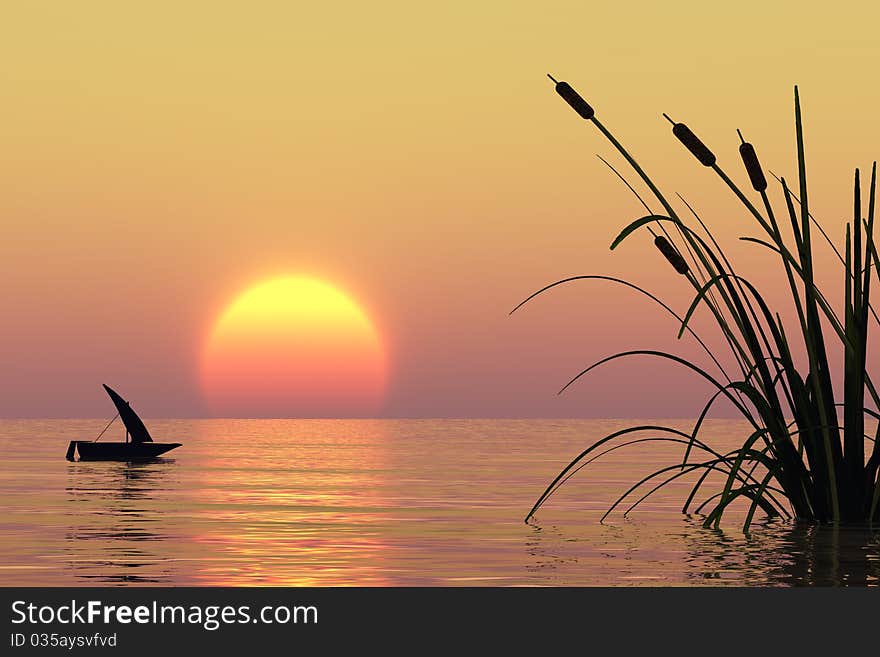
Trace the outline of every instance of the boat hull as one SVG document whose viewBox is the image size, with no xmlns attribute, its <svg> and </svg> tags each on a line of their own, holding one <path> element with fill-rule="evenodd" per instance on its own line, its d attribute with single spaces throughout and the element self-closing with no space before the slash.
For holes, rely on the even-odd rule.
<svg viewBox="0 0 880 657">
<path fill-rule="evenodd" d="M 180 443 L 167 443 L 145 442 L 138 443 L 126 442 L 109 442 L 71 441 L 66 457 L 70 461 L 76 460 L 75 455 L 79 456 L 79 461 L 140 461 L 153 459 L 181 445 Z"/>
</svg>

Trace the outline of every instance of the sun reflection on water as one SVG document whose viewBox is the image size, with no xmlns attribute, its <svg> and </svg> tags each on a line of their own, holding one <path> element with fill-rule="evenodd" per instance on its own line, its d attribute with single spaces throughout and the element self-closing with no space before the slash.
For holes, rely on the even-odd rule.
<svg viewBox="0 0 880 657">
<path fill-rule="evenodd" d="M 601 514 L 631 482 L 671 455 L 649 450 L 621 452 L 567 483 L 527 526 L 522 517 L 552 477 L 584 444 L 627 423 L 614 421 L 379 420 L 186 420 L 148 421 L 156 439 L 183 442 L 172 458 L 145 464 L 68 462 L 62 457 L 68 440 L 93 435 L 104 422 L 84 420 L 0 421 L 0 447 L 8 456 L 0 467 L 0 495 L 6 504 L 0 519 L 0 572 L 6 585 L 247 585 L 251 586 L 434 585 L 741 585 L 786 586 L 815 585 L 880 586 L 880 536 L 876 531 L 795 526 L 781 521 L 760 521 L 747 536 L 738 529 L 735 509 L 721 531 L 703 529 L 701 516 L 682 516 L 680 506 L 688 487 L 667 489 L 625 518 L 617 513 L 600 525 Z M 732 422 L 712 421 L 718 448 L 739 440 L 741 427 Z"/>
</svg>

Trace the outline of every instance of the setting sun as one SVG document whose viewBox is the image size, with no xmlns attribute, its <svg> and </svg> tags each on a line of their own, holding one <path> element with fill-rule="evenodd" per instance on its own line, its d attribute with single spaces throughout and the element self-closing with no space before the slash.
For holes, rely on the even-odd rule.
<svg viewBox="0 0 880 657">
<path fill-rule="evenodd" d="M 216 321 L 203 349 L 201 375 L 203 393 L 209 409 L 217 415 L 248 417 L 313 417 L 374 415 L 380 407 L 384 393 L 387 373 L 385 350 L 379 335 L 370 318 L 350 297 L 328 283 L 308 277 L 283 277 L 262 282 L 245 291 L 227 306 Z"/>
</svg>

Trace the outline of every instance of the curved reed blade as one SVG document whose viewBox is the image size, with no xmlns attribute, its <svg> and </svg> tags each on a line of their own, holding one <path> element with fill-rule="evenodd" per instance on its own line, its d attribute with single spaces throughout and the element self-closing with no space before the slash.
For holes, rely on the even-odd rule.
<svg viewBox="0 0 880 657">
<path fill-rule="evenodd" d="M 545 490 L 535 503 L 524 519 L 525 523 L 529 520 L 552 492 L 557 483 L 585 457 L 603 445 L 618 437 L 632 433 L 643 431 L 652 431 L 683 434 L 667 427 L 652 425 L 641 425 L 643 426 L 631 427 L 614 432 L 593 443 L 570 462 L 557 476 Z"/>
<path fill-rule="evenodd" d="M 663 206 L 662 214 L 655 214 L 622 175 L 606 163 L 640 200 L 649 214 L 626 225 L 611 243 L 612 251 L 641 227 L 650 231 L 661 254 L 696 292 L 680 324 L 678 338 L 686 331 L 695 336 L 725 376 L 723 384 L 691 361 L 660 350 L 627 350 L 602 359 L 571 378 L 560 394 L 598 366 L 619 359 L 640 355 L 665 359 L 690 369 L 712 385 L 713 390 L 691 432 L 632 440 L 595 452 L 604 442 L 595 443 L 564 469 L 536 503 L 527 519 L 555 491 L 589 463 L 620 448 L 659 440 L 686 445 L 683 460 L 659 469 L 634 484 L 608 509 L 602 520 L 648 481 L 652 486 L 625 510 L 627 514 L 660 489 L 691 472 L 702 471 L 681 509 L 686 513 L 713 471 L 725 475 L 722 489 L 704 500 L 697 511 L 712 503 L 704 525 L 718 527 L 728 507 L 739 498 L 751 500 L 742 530 L 748 532 L 757 509 L 803 521 L 880 521 L 880 422 L 873 438 L 865 433 L 866 418 L 880 415 L 865 404 L 880 408 L 880 396 L 872 381 L 867 358 L 868 317 L 880 319 L 869 301 L 872 275 L 880 276 L 880 256 L 874 238 L 876 164 L 872 168 L 867 217 L 863 216 L 861 181 L 858 171 L 855 175 L 852 222 L 847 232 L 845 258 L 810 212 L 802 114 L 798 88 L 794 87 L 794 115 L 798 169 L 797 195 L 779 178 L 795 245 L 788 248 L 767 193 L 767 180 L 754 147 L 740 135 L 739 153 L 753 191 L 759 194 L 764 207 L 760 211 L 718 164 L 715 155 L 686 125 L 673 122 L 673 133 L 702 165 L 712 169 L 770 238 L 742 237 L 778 253 L 797 317 L 797 329 L 788 331 L 779 314 L 772 312 L 757 288 L 739 275 L 703 220 L 680 195 L 709 238 L 711 245 L 684 224 L 658 187 L 572 88 L 562 86 L 560 93 L 582 117 L 592 122 L 622 155 Z M 712 406 L 725 398 L 750 425 L 749 435 L 738 450 L 719 456 L 699 436 Z M 845 268 L 844 300 L 841 316 L 816 282 L 811 231 L 814 227 L 824 236 Z M 731 380 L 715 355 L 690 328 L 699 306 L 708 308 L 742 375 Z M 842 389 L 835 388 L 830 356 L 837 349 L 844 351 Z M 694 448 L 714 457 L 696 464 L 688 461 Z M 668 221 L 679 231 L 675 242 L 664 228 Z M 677 319 L 678 315 L 653 295 L 648 295 Z M 808 363 L 801 372 L 800 353 Z M 873 440 L 870 458 L 865 446 Z"/>
<path fill-rule="evenodd" d="M 621 231 L 611 244 L 610 249 L 613 250 L 632 233 L 645 225 L 656 222 L 665 222 L 680 223 L 679 221 L 670 217 L 661 215 L 649 215 L 632 222 Z"/>
<path fill-rule="evenodd" d="M 579 280 L 601 280 L 616 283 L 632 289 L 649 298 L 680 322 L 682 322 L 682 318 L 671 308 L 659 298 L 641 287 L 619 278 L 599 275 L 580 275 L 559 280 L 547 285 L 528 296 L 510 311 L 510 316 L 530 301 L 548 290 L 567 283 Z M 687 331 L 697 342 L 717 367 L 725 379 L 730 383 L 731 379 L 725 369 L 698 334 L 688 327 Z"/>
<path fill-rule="evenodd" d="M 651 442 L 669 442 L 681 444 L 688 444 L 689 442 L 681 438 L 661 437 L 652 437 L 628 441 L 605 450 L 578 464 L 575 468 L 571 470 L 561 479 L 556 484 L 543 500 L 542 505 L 571 478 L 587 466 L 610 453 L 636 444 Z M 720 459 L 727 459 L 702 443 L 698 443 L 694 446 Z"/>
<path fill-rule="evenodd" d="M 632 350 L 634 351 L 621 352 L 600 360 L 583 370 L 568 382 L 557 394 L 561 394 L 582 377 L 597 367 L 601 365 L 621 358 L 640 355 L 652 356 L 670 360 L 682 365 L 698 374 L 728 398 L 744 416 L 749 416 L 749 412 L 725 386 L 721 384 L 701 368 L 680 357 L 665 352 L 653 350 Z"/>
</svg>

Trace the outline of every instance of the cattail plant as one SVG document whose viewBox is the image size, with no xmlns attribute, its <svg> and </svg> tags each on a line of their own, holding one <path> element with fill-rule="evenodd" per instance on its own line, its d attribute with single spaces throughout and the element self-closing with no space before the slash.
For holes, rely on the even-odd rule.
<svg viewBox="0 0 880 657">
<path fill-rule="evenodd" d="M 689 267 L 684 259 L 666 237 L 659 235 L 654 240 L 655 245 L 664 256 L 679 274 L 686 275 L 689 271 Z"/>
<path fill-rule="evenodd" d="M 705 166 L 710 167 L 714 165 L 716 161 L 716 157 L 711 151 L 685 124 L 676 122 L 664 113 L 663 115 L 673 126 L 672 132 L 679 140 L 696 158 L 699 162 Z"/>
<path fill-rule="evenodd" d="M 739 152 L 753 188 L 756 192 L 763 193 L 767 188 L 767 182 L 753 145 L 745 141 L 739 129 L 736 130 L 741 140 Z"/>
<path fill-rule="evenodd" d="M 695 297 L 682 317 L 648 291 L 620 279 L 600 276 L 579 276 L 552 283 L 527 298 L 514 311 L 534 297 L 558 285 L 579 279 L 601 279 L 629 286 L 652 299 L 680 322 L 679 339 L 686 332 L 697 340 L 719 371 L 715 374 L 686 359 L 664 351 L 637 350 L 612 354 L 578 373 L 560 392 L 600 365 L 617 359 L 641 356 L 661 358 L 693 370 L 714 389 L 690 433 L 666 426 L 633 426 L 604 437 L 589 445 L 554 479 L 527 514 L 526 521 L 574 474 L 612 449 L 658 440 L 682 445 L 682 459 L 661 468 L 630 486 L 614 503 L 602 519 L 630 499 L 626 513 L 672 481 L 691 475 L 695 480 L 681 510 L 705 511 L 704 525 L 717 527 L 732 502 L 743 499 L 749 504 L 743 528 L 747 531 L 758 509 L 769 516 L 780 516 L 804 522 L 871 523 L 880 521 L 880 423 L 872 436 L 866 433 L 870 420 L 879 420 L 880 398 L 867 368 L 867 342 L 870 317 L 880 323 L 870 303 L 871 280 L 880 274 L 880 260 L 874 239 L 876 162 L 872 168 L 865 208 L 859 171 L 855 171 L 852 221 L 846 225 L 844 256 L 832 245 L 843 267 L 844 299 L 842 316 L 835 310 L 816 281 L 813 260 L 813 228 L 828 236 L 809 211 L 800 99 L 795 86 L 795 126 L 797 145 L 797 192 L 792 191 L 784 178 L 778 178 L 794 243 L 785 240 L 767 192 L 768 183 L 754 147 L 739 133 L 739 154 L 758 203 L 754 203 L 721 168 L 714 153 L 684 124 L 669 119 L 675 137 L 732 191 L 763 234 L 740 238 L 779 257 L 796 315 L 796 328 L 771 311 L 757 287 L 737 272 L 703 220 L 687 205 L 698 226 L 689 226 L 626 149 L 598 119 L 592 107 L 570 85 L 551 77 L 560 96 L 584 119 L 592 123 L 628 163 L 664 210 L 655 214 L 622 175 L 623 179 L 649 213 L 626 226 L 612 243 L 612 249 L 644 229 L 652 234 L 656 248 L 693 290 Z M 727 399 L 749 425 L 749 432 L 737 449 L 724 453 L 716 452 L 701 434 L 705 419 L 718 399 Z M 707 308 L 730 351 L 737 371 L 728 371 L 688 324 L 699 307 Z M 843 389 L 834 388 L 829 353 L 833 347 L 843 352 Z M 722 473 L 721 491 L 705 491 L 711 473 Z M 793 353 L 806 353 L 806 364 L 797 365 Z"/>
</svg>

